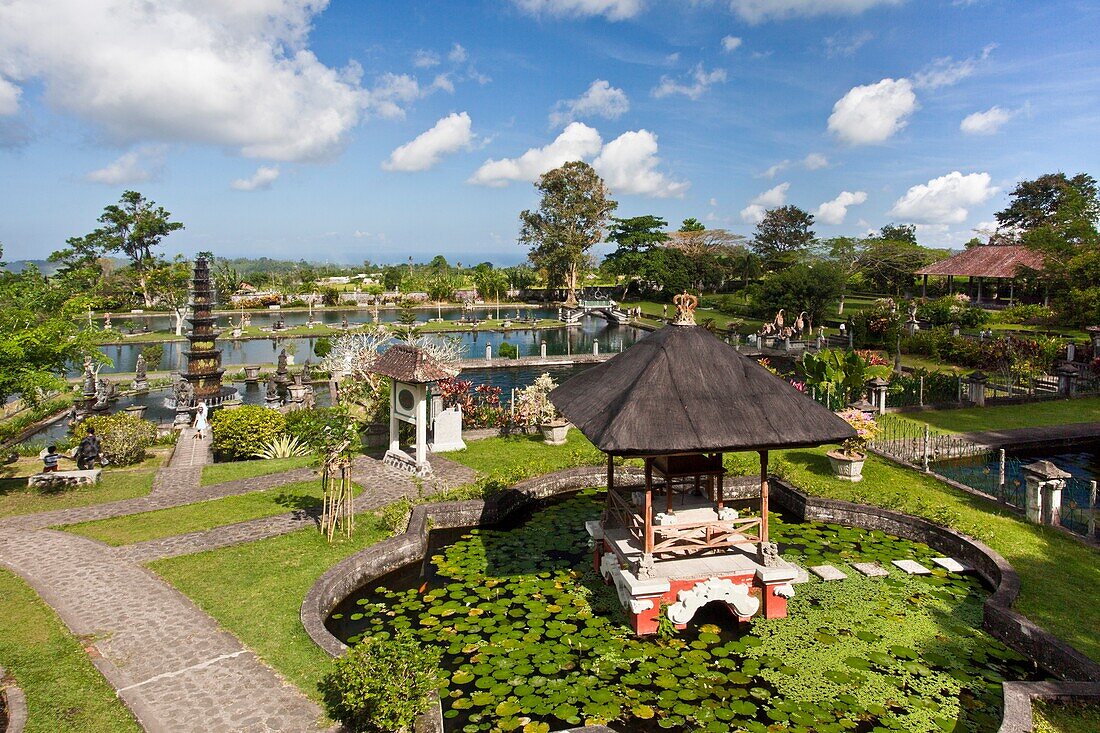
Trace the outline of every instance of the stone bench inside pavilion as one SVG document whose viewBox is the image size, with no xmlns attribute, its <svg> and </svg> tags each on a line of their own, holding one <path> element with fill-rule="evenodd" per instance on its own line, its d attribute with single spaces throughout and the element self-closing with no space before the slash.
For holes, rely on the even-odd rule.
<svg viewBox="0 0 1100 733">
<path fill-rule="evenodd" d="M 54 489 L 96 484 L 100 482 L 102 469 L 91 469 L 89 470 L 73 470 L 34 474 L 28 477 L 28 486 L 37 488 Z"/>
</svg>

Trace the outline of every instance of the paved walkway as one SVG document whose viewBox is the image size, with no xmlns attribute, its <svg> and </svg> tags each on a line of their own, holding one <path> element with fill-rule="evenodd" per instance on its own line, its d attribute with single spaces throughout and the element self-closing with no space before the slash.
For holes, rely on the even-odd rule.
<svg viewBox="0 0 1100 733">
<path fill-rule="evenodd" d="M 321 709 L 249 651 L 190 600 L 146 570 L 119 557 L 100 543 L 60 531 L 5 528 L 0 529 L 0 561 L 25 578 L 76 635 L 85 636 L 94 662 L 148 732 L 205 733 L 212 731 L 320 731 Z"/>
<path fill-rule="evenodd" d="M 48 527 L 126 515 L 273 488 L 316 476 L 313 469 L 305 468 L 200 487 L 203 461 L 209 450 L 184 434 L 169 466 L 158 471 L 150 496 L 0 520 L 0 562 L 26 579 L 76 635 L 84 636 L 91 658 L 147 731 L 180 733 L 226 731 L 298 733 L 321 730 L 322 711 L 183 595 L 139 564 L 154 559 L 204 551 L 283 534 L 317 523 L 316 513 L 300 511 L 117 548 Z M 354 503 L 358 512 L 376 509 L 402 497 L 431 493 L 474 481 L 473 470 L 436 456 L 431 456 L 435 476 L 421 482 L 372 458 L 358 457 L 352 467 L 352 479 L 364 488 Z"/>
<path fill-rule="evenodd" d="M 208 431 L 203 440 L 196 439 L 196 432 L 194 428 L 188 427 L 181 430 L 168 467 L 173 468 L 204 466 L 213 463 L 212 439 Z"/>
</svg>

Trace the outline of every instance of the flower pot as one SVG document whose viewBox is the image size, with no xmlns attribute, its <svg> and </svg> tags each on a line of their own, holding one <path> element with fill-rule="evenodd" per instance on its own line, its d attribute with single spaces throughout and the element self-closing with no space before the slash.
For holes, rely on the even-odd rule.
<svg viewBox="0 0 1100 733">
<path fill-rule="evenodd" d="M 543 435 L 545 443 L 551 445 L 561 445 L 565 443 L 569 425 L 566 421 L 558 423 L 547 423 L 540 426 L 541 431 Z"/>
<path fill-rule="evenodd" d="M 835 477 L 845 481 L 858 482 L 862 480 L 862 471 L 866 456 L 861 454 L 848 455 L 839 451 L 831 451 L 827 454 Z"/>
</svg>

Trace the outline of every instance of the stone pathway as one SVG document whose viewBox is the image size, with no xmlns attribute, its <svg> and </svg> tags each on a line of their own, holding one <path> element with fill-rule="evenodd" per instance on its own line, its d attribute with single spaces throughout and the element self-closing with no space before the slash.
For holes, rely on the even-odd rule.
<svg viewBox="0 0 1100 733">
<path fill-rule="evenodd" d="M 315 477 L 314 469 L 304 468 L 201 487 L 202 466 L 209 462 L 209 445 L 190 439 L 185 431 L 169 465 L 157 471 L 151 495 L 104 504 L 0 519 L 0 563 L 18 573 L 52 606 L 74 634 L 82 636 L 94 662 L 147 731 L 185 733 L 205 731 L 303 732 L 321 730 L 322 711 L 183 595 L 140 565 L 154 559 L 204 551 L 283 534 L 317 523 L 316 512 L 296 511 L 209 530 L 116 548 L 48 527 L 132 514 L 269 489 Z M 376 509 L 401 498 L 436 492 L 474 481 L 475 471 L 435 455 L 430 457 L 435 475 L 421 482 L 372 458 L 360 457 L 352 464 L 352 480 L 364 488 L 354 503 L 358 512 Z"/>
<path fill-rule="evenodd" d="M 321 709 L 268 667 L 187 598 L 143 568 L 122 559 L 101 543 L 59 531 L 1 528 L 0 533 L 0 561 L 27 580 L 76 635 L 84 636 L 94 662 L 147 731 L 181 733 L 217 731 L 320 731 Z"/>
<path fill-rule="evenodd" d="M 196 439 L 196 432 L 194 428 L 189 427 L 181 430 L 168 467 L 175 468 L 202 466 L 213 464 L 212 437 L 208 434 L 201 440 Z"/>
</svg>

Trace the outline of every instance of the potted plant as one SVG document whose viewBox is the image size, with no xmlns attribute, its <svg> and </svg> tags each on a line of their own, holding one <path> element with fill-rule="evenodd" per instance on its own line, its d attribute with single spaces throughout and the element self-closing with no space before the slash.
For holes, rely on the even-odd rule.
<svg viewBox="0 0 1100 733">
<path fill-rule="evenodd" d="M 856 430 L 856 436 L 845 441 L 839 450 L 834 450 L 827 453 L 835 477 L 845 481 L 858 482 L 862 480 L 862 470 L 866 457 L 867 444 L 873 440 L 878 431 L 878 427 L 873 417 L 857 409 L 849 409 L 837 414 Z"/>
<path fill-rule="evenodd" d="M 517 395 L 514 414 L 517 424 L 527 427 L 539 427 L 547 444 L 560 445 L 564 443 L 569 426 L 549 399 L 548 395 L 557 385 L 549 374 L 544 373 Z"/>
</svg>

